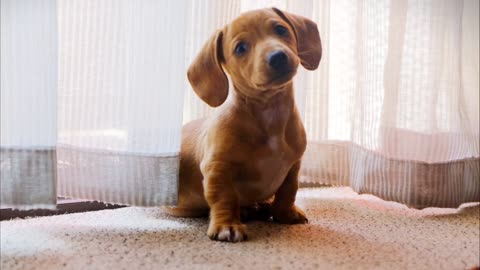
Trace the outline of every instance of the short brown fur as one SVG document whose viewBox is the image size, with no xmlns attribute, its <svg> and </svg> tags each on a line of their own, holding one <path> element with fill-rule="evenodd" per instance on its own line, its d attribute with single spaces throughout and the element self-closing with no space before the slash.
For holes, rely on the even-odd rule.
<svg viewBox="0 0 480 270">
<path fill-rule="evenodd" d="M 209 105 L 215 107 L 220 106 L 211 117 L 190 122 L 183 127 L 182 138 L 178 207 L 168 209 L 172 215 L 194 217 L 210 213 L 210 222 L 207 234 L 211 239 L 234 242 L 246 240 L 246 225 L 241 222 L 241 211 L 261 202 L 268 202 L 269 214 L 279 223 L 307 223 L 306 215 L 294 204 L 298 185 L 298 173 L 302 156 L 306 146 L 306 133 L 295 105 L 292 80 L 300 63 L 307 69 L 317 69 L 321 56 L 320 38 L 316 24 L 308 19 L 272 8 L 253 11 L 242 14 L 238 18 L 215 33 L 207 42 L 188 70 L 188 78 L 197 95 Z M 273 51 L 283 51 L 288 57 L 287 72 L 278 77 L 267 62 L 267 56 Z M 240 41 L 248 45 L 248 51 L 241 55 L 236 55 L 235 49 Z M 273 30 L 280 25 L 288 30 L 287 35 L 280 35 Z M 233 90 L 230 94 L 226 72 L 230 75 Z"/>
</svg>

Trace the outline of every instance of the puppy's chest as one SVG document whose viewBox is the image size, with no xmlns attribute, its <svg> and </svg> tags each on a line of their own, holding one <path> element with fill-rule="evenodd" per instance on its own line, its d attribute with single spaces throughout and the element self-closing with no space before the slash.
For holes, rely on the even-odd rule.
<svg viewBox="0 0 480 270">
<path fill-rule="evenodd" d="M 289 169 L 295 160 L 296 155 L 295 150 L 288 142 L 278 136 L 270 136 L 264 146 L 259 148 L 258 157 L 254 165 L 259 174 L 259 181 L 266 184 L 270 183 L 275 185 L 277 181 L 285 177 Z"/>
<path fill-rule="evenodd" d="M 284 139 L 278 136 L 269 136 L 264 143 L 259 144 L 251 154 L 250 158 L 246 160 L 244 166 L 240 166 L 240 170 L 236 182 L 239 190 L 245 203 L 267 199 L 275 193 L 283 182 L 293 164 L 299 159 L 300 155 L 295 146 L 291 144 Z"/>
</svg>

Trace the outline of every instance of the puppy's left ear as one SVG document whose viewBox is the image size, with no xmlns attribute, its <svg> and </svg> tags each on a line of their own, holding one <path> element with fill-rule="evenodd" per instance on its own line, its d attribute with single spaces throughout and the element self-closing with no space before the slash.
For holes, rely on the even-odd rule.
<svg viewBox="0 0 480 270">
<path fill-rule="evenodd" d="M 321 44 L 320 35 L 316 23 L 304 17 L 296 15 L 286 12 L 284 12 L 276 8 L 272 8 L 274 12 L 278 15 L 292 27 L 295 32 L 295 36 L 297 41 L 297 45 L 298 55 L 301 59 L 301 63 L 306 69 L 311 70 L 315 70 L 318 66 L 321 58 L 322 52 L 322 48 Z"/>
</svg>

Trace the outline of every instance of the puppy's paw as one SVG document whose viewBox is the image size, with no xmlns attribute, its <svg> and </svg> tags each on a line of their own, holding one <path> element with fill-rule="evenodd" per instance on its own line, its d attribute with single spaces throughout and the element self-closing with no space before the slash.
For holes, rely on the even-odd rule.
<svg viewBox="0 0 480 270">
<path fill-rule="evenodd" d="M 219 224 L 211 222 L 208 229 L 207 235 L 213 240 L 229 242 L 238 242 L 245 241 L 247 238 L 246 229 L 246 225 L 241 223 L 225 224 Z"/>
<path fill-rule="evenodd" d="M 299 208 L 294 205 L 294 206 L 289 209 L 278 209 L 274 208 L 272 209 L 273 215 L 273 220 L 280 223 L 285 224 L 303 224 L 308 223 L 308 219 L 306 217 L 305 213 Z"/>
</svg>

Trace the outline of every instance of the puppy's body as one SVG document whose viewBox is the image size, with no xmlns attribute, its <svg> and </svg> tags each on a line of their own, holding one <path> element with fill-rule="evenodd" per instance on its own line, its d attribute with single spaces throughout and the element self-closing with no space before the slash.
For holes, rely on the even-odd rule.
<svg viewBox="0 0 480 270">
<path fill-rule="evenodd" d="M 186 124 L 182 131 L 182 139 L 178 206 L 169 210 L 171 214 L 182 216 L 199 216 L 210 212 L 210 222 L 207 234 L 213 239 L 234 242 L 246 239 L 246 226 L 240 222 L 240 208 L 271 199 L 270 216 L 282 223 L 303 223 L 307 221 L 304 213 L 294 205 L 301 159 L 306 146 L 306 135 L 295 105 L 292 79 L 300 63 L 309 70 L 317 68 L 321 55 L 321 44 L 316 24 L 302 17 L 282 12 L 276 9 L 265 9 L 245 13 L 214 35 L 206 44 L 189 69 L 188 76 L 194 90 L 202 100 L 214 107 L 220 106 L 211 117 Z M 230 74 L 234 89 L 228 94 L 228 82 L 224 70 Z"/>
<path fill-rule="evenodd" d="M 281 91 L 264 103 L 259 103 L 234 93 L 210 118 L 193 121 L 184 126 L 183 130 L 181 156 L 180 187 L 178 209 L 197 209 L 199 215 L 209 208 L 205 197 L 202 183 L 203 177 L 200 168 L 202 163 L 220 163 L 229 167 L 232 182 L 240 206 L 247 206 L 257 202 L 265 201 L 273 196 L 283 182 L 290 169 L 294 164 L 299 162 L 307 144 L 304 129 L 294 104 L 292 87 L 290 83 Z M 178 210 L 179 215 L 183 214 Z"/>
</svg>

